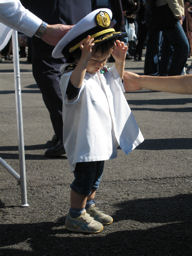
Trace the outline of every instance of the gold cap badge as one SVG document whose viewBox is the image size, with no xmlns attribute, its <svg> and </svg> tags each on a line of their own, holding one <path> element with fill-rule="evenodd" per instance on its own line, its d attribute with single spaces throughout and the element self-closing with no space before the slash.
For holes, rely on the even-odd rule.
<svg viewBox="0 0 192 256">
<path fill-rule="evenodd" d="M 104 11 L 99 12 L 96 16 L 96 21 L 97 25 L 103 28 L 108 28 L 110 26 L 111 22 L 111 21 L 110 17 L 108 13 Z"/>
</svg>

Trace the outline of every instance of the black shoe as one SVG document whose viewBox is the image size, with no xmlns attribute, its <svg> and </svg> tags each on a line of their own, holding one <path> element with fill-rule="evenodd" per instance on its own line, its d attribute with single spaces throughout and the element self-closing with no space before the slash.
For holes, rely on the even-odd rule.
<svg viewBox="0 0 192 256">
<path fill-rule="evenodd" d="M 53 135 L 52 139 L 48 141 L 47 140 L 46 147 L 51 147 L 55 146 L 58 142 L 59 140 L 56 135 Z"/>
<path fill-rule="evenodd" d="M 55 157 L 59 157 L 65 154 L 65 150 L 62 142 L 60 141 L 59 140 L 56 144 L 49 148 L 45 151 L 45 156 L 51 158 Z"/>
<path fill-rule="evenodd" d="M 143 59 L 141 57 L 136 55 L 135 57 L 134 55 L 134 60 L 137 61 L 141 61 Z"/>
</svg>

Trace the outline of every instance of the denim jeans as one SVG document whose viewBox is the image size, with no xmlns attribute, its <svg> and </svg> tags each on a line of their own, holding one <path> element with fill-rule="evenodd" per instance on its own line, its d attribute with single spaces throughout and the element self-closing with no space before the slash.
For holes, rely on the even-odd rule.
<svg viewBox="0 0 192 256">
<path fill-rule="evenodd" d="M 164 29 L 163 32 L 163 40 L 161 48 L 161 58 L 159 64 L 159 74 L 162 75 L 180 75 L 182 72 L 187 60 L 189 53 L 190 49 L 187 37 L 179 21 L 177 21 L 177 22 L 173 28 L 169 29 Z"/>
<path fill-rule="evenodd" d="M 74 176 L 75 178 L 71 185 L 70 184 L 71 189 L 80 194 L 87 196 L 91 194 L 91 192 L 98 189 L 103 171 L 104 167 L 104 161 L 97 161 L 93 162 L 87 162 L 77 163 L 76 166 L 74 173 Z"/>
<path fill-rule="evenodd" d="M 182 72 L 188 57 L 190 49 L 189 45 L 188 40 L 182 27 L 178 20 L 173 27 L 169 28 L 165 28 L 161 30 L 153 28 L 154 29 L 149 30 L 148 38 L 146 55 L 145 57 L 144 74 L 157 75 L 180 75 Z"/>
</svg>

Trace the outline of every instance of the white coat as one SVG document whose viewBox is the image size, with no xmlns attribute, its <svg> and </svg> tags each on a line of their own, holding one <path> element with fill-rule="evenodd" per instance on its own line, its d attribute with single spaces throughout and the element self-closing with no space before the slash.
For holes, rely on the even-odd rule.
<svg viewBox="0 0 192 256">
<path fill-rule="evenodd" d="M 25 34 L 30 37 L 32 37 L 35 33 L 43 21 L 40 19 L 24 7 L 19 0 L 0 0 L 0 22 L 8 26 Z"/>
<path fill-rule="evenodd" d="M 117 156 L 117 148 L 118 146 L 127 154 L 140 144 L 144 139 L 137 124 L 124 95 L 124 88 L 121 80 L 115 66 L 103 75 L 99 72 L 93 75 L 86 73 L 79 95 L 74 99 L 72 101 L 67 99 L 66 91 L 71 73 L 72 72 L 64 73 L 61 79 L 61 88 L 63 99 L 63 137 L 64 145 L 68 159 L 72 169 L 74 169 L 77 162 L 103 161 L 113 158 Z"/>
</svg>

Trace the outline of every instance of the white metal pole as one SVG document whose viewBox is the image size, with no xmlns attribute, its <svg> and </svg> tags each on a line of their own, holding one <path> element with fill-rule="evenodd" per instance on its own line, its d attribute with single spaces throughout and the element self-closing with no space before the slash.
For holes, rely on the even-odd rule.
<svg viewBox="0 0 192 256">
<path fill-rule="evenodd" d="M 21 89 L 20 77 L 19 56 L 18 37 L 18 33 L 17 31 L 13 31 L 12 38 L 13 48 L 13 52 L 14 72 L 15 89 L 16 105 L 17 123 L 18 137 L 19 153 L 20 173 L 20 178 L 21 196 L 22 206 L 28 206 L 27 197 L 26 173 L 25 157 L 24 148 L 24 143 L 23 122 L 22 108 Z"/>
<path fill-rule="evenodd" d="M 0 161 L 1 165 L 5 167 L 9 173 L 15 177 L 19 182 L 20 180 L 20 176 L 7 162 L 0 157 Z"/>
</svg>

